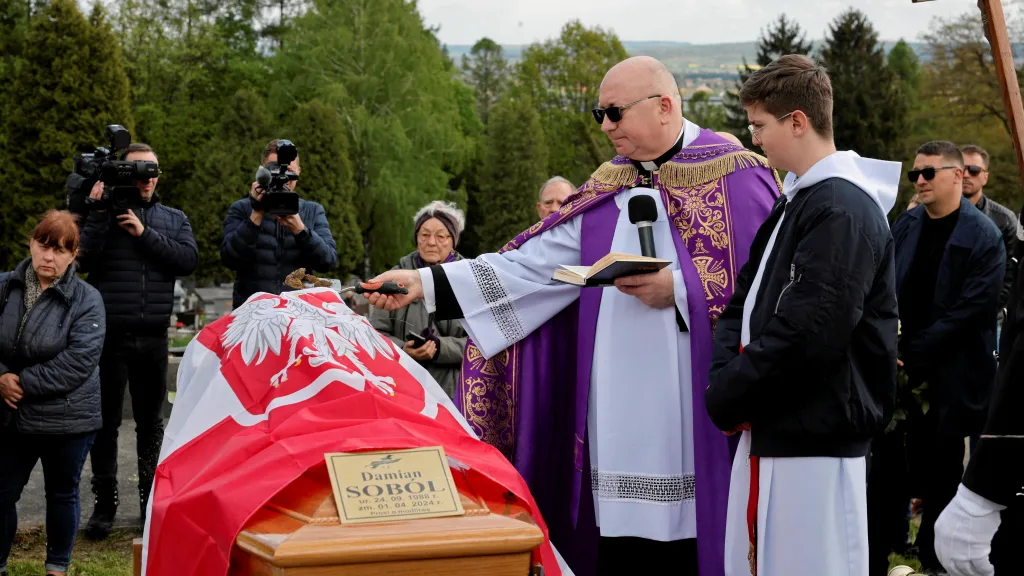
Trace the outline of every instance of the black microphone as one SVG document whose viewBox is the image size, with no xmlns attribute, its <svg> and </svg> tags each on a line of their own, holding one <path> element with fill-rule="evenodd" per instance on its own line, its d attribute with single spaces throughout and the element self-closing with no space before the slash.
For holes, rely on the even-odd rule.
<svg viewBox="0 0 1024 576">
<path fill-rule="evenodd" d="M 637 224 L 642 254 L 643 256 L 655 258 L 656 252 L 652 226 L 658 215 L 657 207 L 653 197 L 646 195 L 637 195 L 629 200 L 628 206 L 630 223 Z"/>
</svg>

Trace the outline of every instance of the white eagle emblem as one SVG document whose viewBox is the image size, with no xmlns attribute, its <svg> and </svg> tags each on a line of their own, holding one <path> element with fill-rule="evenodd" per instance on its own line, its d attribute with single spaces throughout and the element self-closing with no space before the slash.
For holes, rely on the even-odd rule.
<svg viewBox="0 0 1024 576">
<path fill-rule="evenodd" d="M 313 367 L 330 364 L 351 372 L 349 368 L 340 363 L 336 357 L 347 359 L 366 381 L 388 395 L 394 395 L 394 380 L 389 377 L 379 377 L 369 371 L 359 360 L 356 354 L 360 348 L 374 359 L 379 352 L 389 359 L 395 359 L 396 355 L 390 341 L 381 336 L 364 318 L 354 313 L 342 303 L 324 302 L 318 306 L 300 298 L 301 293 L 322 292 L 322 288 L 304 291 L 286 292 L 276 297 L 249 301 L 232 312 L 233 319 L 222 337 L 222 345 L 228 354 L 232 348 L 240 346 L 242 360 L 249 366 L 255 358 L 257 364 L 261 363 L 270 351 L 280 355 L 282 343 L 287 339 L 290 343 L 289 359 L 285 367 L 271 378 L 270 386 L 277 387 L 286 380 L 289 368 L 300 365 L 302 359 L 297 350 L 299 341 L 306 337 L 308 343 L 301 351 Z"/>
</svg>

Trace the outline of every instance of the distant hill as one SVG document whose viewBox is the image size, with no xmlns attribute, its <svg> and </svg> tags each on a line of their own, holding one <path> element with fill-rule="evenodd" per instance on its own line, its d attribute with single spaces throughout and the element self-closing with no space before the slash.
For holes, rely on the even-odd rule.
<svg viewBox="0 0 1024 576">
<path fill-rule="evenodd" d="M 749 63 L 753 63 L 756 57 L 756 42 L 709 44 L 698 44 L 664 41 L 623 41 L 623 45 L 631 55 L 647 55 L 660 59 L 672 72 L 681 77 L 710 78 L 734 78 L 738 76 L 737 71 L 745 59 Z M 457 63 L 461 63 L 461 55 L 470 53 L 471 45 L 448 45 L 448 50 Z M 516 62 L 521 56 L 524 45 L 507 45 L 503 47 L 507 59 Z M 922 60 L 927 59 L 926 45 L 922 43 L 909 43 Z M 883 42 L 887 53 L 896 42 Z"/>
</svg>

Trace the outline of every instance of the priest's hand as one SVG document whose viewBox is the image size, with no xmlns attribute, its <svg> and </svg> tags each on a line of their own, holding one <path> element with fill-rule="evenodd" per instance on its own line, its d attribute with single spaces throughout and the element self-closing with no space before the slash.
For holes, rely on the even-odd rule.
<svg viewBox="0 0 1024 576">
<path fill-rule="evenodd" d="M 1001 523 L 1000 511 L 1003 507 L 976 494 L 961 484 L 955 497 L 940 514 L 934 526 L 935 535 L 934 544 L 937 558 L 951 576 L 995 576 L 995 570 L 989 559 L 992 540 Z"/>
<path fill-rule="evenodd" d="M 383 273 L 368 282 L 395 282 L 408 289 L 408 294 L 402 294 L 384 295 L 376 293 L 365 294 L 370 305 L 382 310 L 396 310 L 407 306 L 415 300 L 423 297 L 423 289 L 419 273 L 415 270 L 393 270 Z"/>
<path fill-rule="evenodd" d="M 644 274 L 622 277 L 615 280 L 614 284 L 622 293 L 636 297 L 647 306 L 658 309 L 668 308 L 675 305 L 673 276 L 672 272 L 666 268 L 656 273 Z"/>
</svg>

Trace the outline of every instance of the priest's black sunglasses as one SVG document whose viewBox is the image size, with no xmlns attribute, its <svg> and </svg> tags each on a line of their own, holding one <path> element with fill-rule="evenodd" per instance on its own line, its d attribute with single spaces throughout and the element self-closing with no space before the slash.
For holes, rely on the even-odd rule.
<svg viewBox="0 0 1024 576">
<path fill-rule="evenodd" d="M 606 115 L 611 121 L 616 123 L 621 121 L 622 115 L 622 111 L 641 102 L 652 99 L 662 97 L 658 94 L 642 98 L 621 106 L 613 106 L 605 108 L 596 107 L 592 109 L 593 116 L 598 124 L 602 124 Z"/>
<path fill-rule="evenodd" d="M 923 176 L 926 181 L 930 181 L 935 178 L 937 170 L 954 169 L 961 168 L 958 166 L 943 166 L 937 168 L 933 167 L 929 167 L 918 170 L 912 170 L 907 172 L 908 180 L 912 183 L 916 183 L 919 176 Z"/>
</svg>

